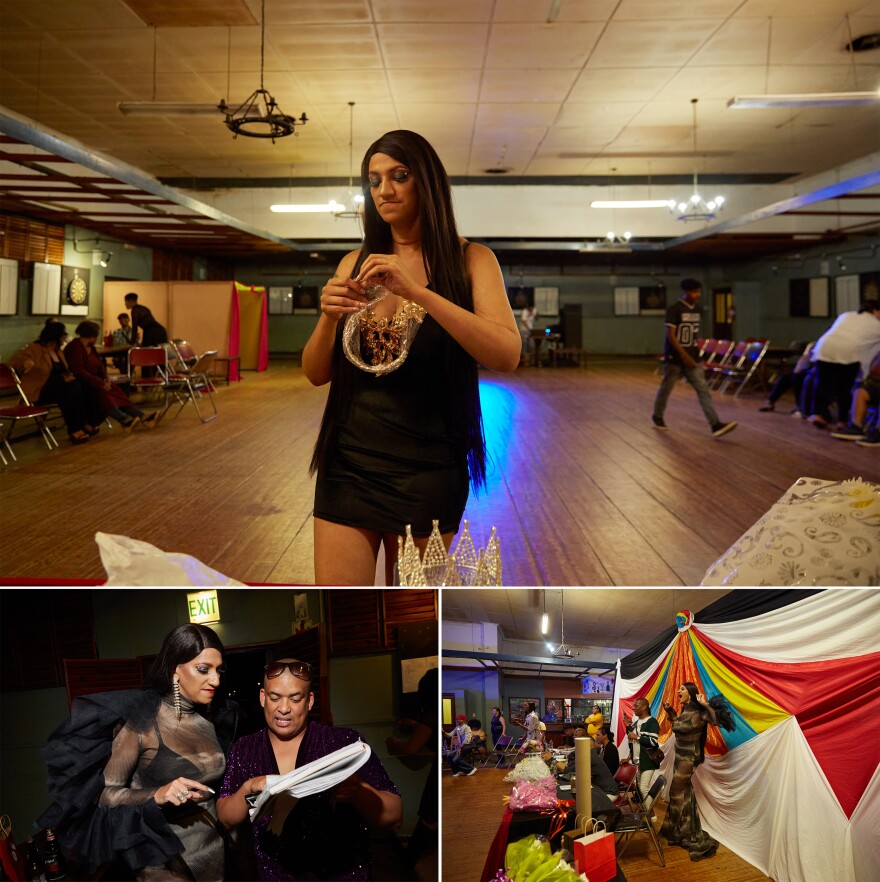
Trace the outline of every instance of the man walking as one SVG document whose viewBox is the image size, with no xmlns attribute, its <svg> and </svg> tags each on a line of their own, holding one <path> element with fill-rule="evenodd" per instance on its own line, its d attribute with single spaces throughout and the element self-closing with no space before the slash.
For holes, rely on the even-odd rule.
<svg viewBox="0 0 880 882">
<path fill-rule="evenodd" d="M 713 406 L 702 367 L 697 360 L 699 353 L 697 342 L 700 324 L 700 314 L 698 306 L 702 291 L 701 282 L 688 277 L 681 282 L 683 297 L 667 310 L 663 376 L 655 401 L 652 419 L 655 429 L 662 430 L 668 429 L 663 417 L 668 399 L 675 385 L 683 375 L 694 389 L 714 437 L 720 437 L 736 428 L 737 422 L 721 422 Z"/>
</svg>

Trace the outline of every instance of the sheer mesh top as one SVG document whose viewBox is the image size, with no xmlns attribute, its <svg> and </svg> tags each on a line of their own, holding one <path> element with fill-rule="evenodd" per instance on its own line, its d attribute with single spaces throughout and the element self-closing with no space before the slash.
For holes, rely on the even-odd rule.
<svg viewBox="0 0 880 882">
<path fill-rule="evenodd" d="M 111 756 L 104 770 L 105 788 L 100 799 L 101 806 L 140 805 L 151 799 L 157 790 L 180 775 L 205 784 L 215 790 L 219 788 L 225 767 L 225 760 L 212 724 L 196 712 L 192 704 L 181 698 L 182 718 L 177 720 L 175 710 L 170 701 L 164 698 L 159 706 L 154 723 L 143 731 L 138 731 L 129 723 L 125 724 L 114 739 Z M 209 793 L 204 802 L 214 802 Z"/>
</svg>

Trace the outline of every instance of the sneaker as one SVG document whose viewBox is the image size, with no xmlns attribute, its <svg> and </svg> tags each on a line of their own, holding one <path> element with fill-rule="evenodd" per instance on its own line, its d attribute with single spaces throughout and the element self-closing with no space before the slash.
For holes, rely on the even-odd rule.
<svg viewBox="0 0 880 882">
<path fill-rule="evenodd" d="M 880 447 L 880 432 L 873 431 L 868 433 L 865 437 L 855 442 L 857 445 L 865 447 Z"/>
<path fill-rule="evenodd" d="M 159 411 L 154 411 L 140 420 L 143 427 L 150 429 L 154 428 L 159 422 Z"/>
<path fill-rule="evenodd" d="M 127 433 L 131 433 L 141 422 L 141 417 L 134 417 L 124 424 L 124 429 Z"/>
<path fill-rule="evenodd" d="M 728 433 L 737 427 L 737 422 L 733 421 L 724 424 L 720 422 L 713 425 L 711 429 L 712 433 L 715 437 L 720 437 Z"/>
<path fill-rule="evenodd" d="M 775 403 L 769 403 L 765 405 L 758 408 L 759 412 L 773 412 L 775 409 Z"/>
<path fill-rule="evenodd" d="M 652 421 L 655 428 L 662 431 L 667 431 L 668 427 L 662 417 L 652 416 Z"/>
<path fill-rule="evenodd" d="M 471 776 L 475 774 L 476 774 L 477 769 L 476 768 L 472 768 L 471 772 L 465 773 L 465 776 Z"/>
<path fill-rule="evenodd" d="M 831 432 L 831 437 L 843 440 L 859 440 L 865 437 L 865 433 L 863 428 L 853 423 L 849 423 L 844 429 Z"/>
<path fill-rule="evenodd" d="M 453 773 L 452 777 L 458 777 L 463 775 L 463 773 L 459 771 Z"/>
</svg>

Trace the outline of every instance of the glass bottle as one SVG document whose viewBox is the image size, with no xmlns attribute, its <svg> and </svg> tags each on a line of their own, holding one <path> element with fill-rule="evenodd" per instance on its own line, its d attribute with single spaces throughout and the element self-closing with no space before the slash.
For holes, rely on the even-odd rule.
<svg viewBox="0 0 880 882">
<path fill-rule="evenodd" d="M 67 873 L 62 854 L 57 842 L 54 832 L 51 828 L 46 828 L 45 867 L 45 874 L 47 882 L 58 882 L 67 878 Z"/>
<path fill-rule="evenodd" d="M 45 872 L 45 866 L 40 856 L 32 837 L 28 837 L 25 846 L 25 879 L 29 882 L 47 882 Z"/>
</svg>

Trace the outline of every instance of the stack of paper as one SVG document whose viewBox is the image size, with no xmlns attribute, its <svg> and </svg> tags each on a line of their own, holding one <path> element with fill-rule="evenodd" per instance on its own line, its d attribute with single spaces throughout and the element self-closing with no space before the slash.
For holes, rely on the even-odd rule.
<svg viewBox="0 0 880 882">
<path fill-rule="evenodd" d="M 285 792 L 298 799 L 330 789 L 348 778 L 360 769 L 369 759 L 371 751 L 367 744 L 360 741 L 345 746 L 284 775 L 266 775 L 266 785 L 250 810 L 250 817 L 252 821 L 272 797 L 279 793 Z"/>
</svg>

